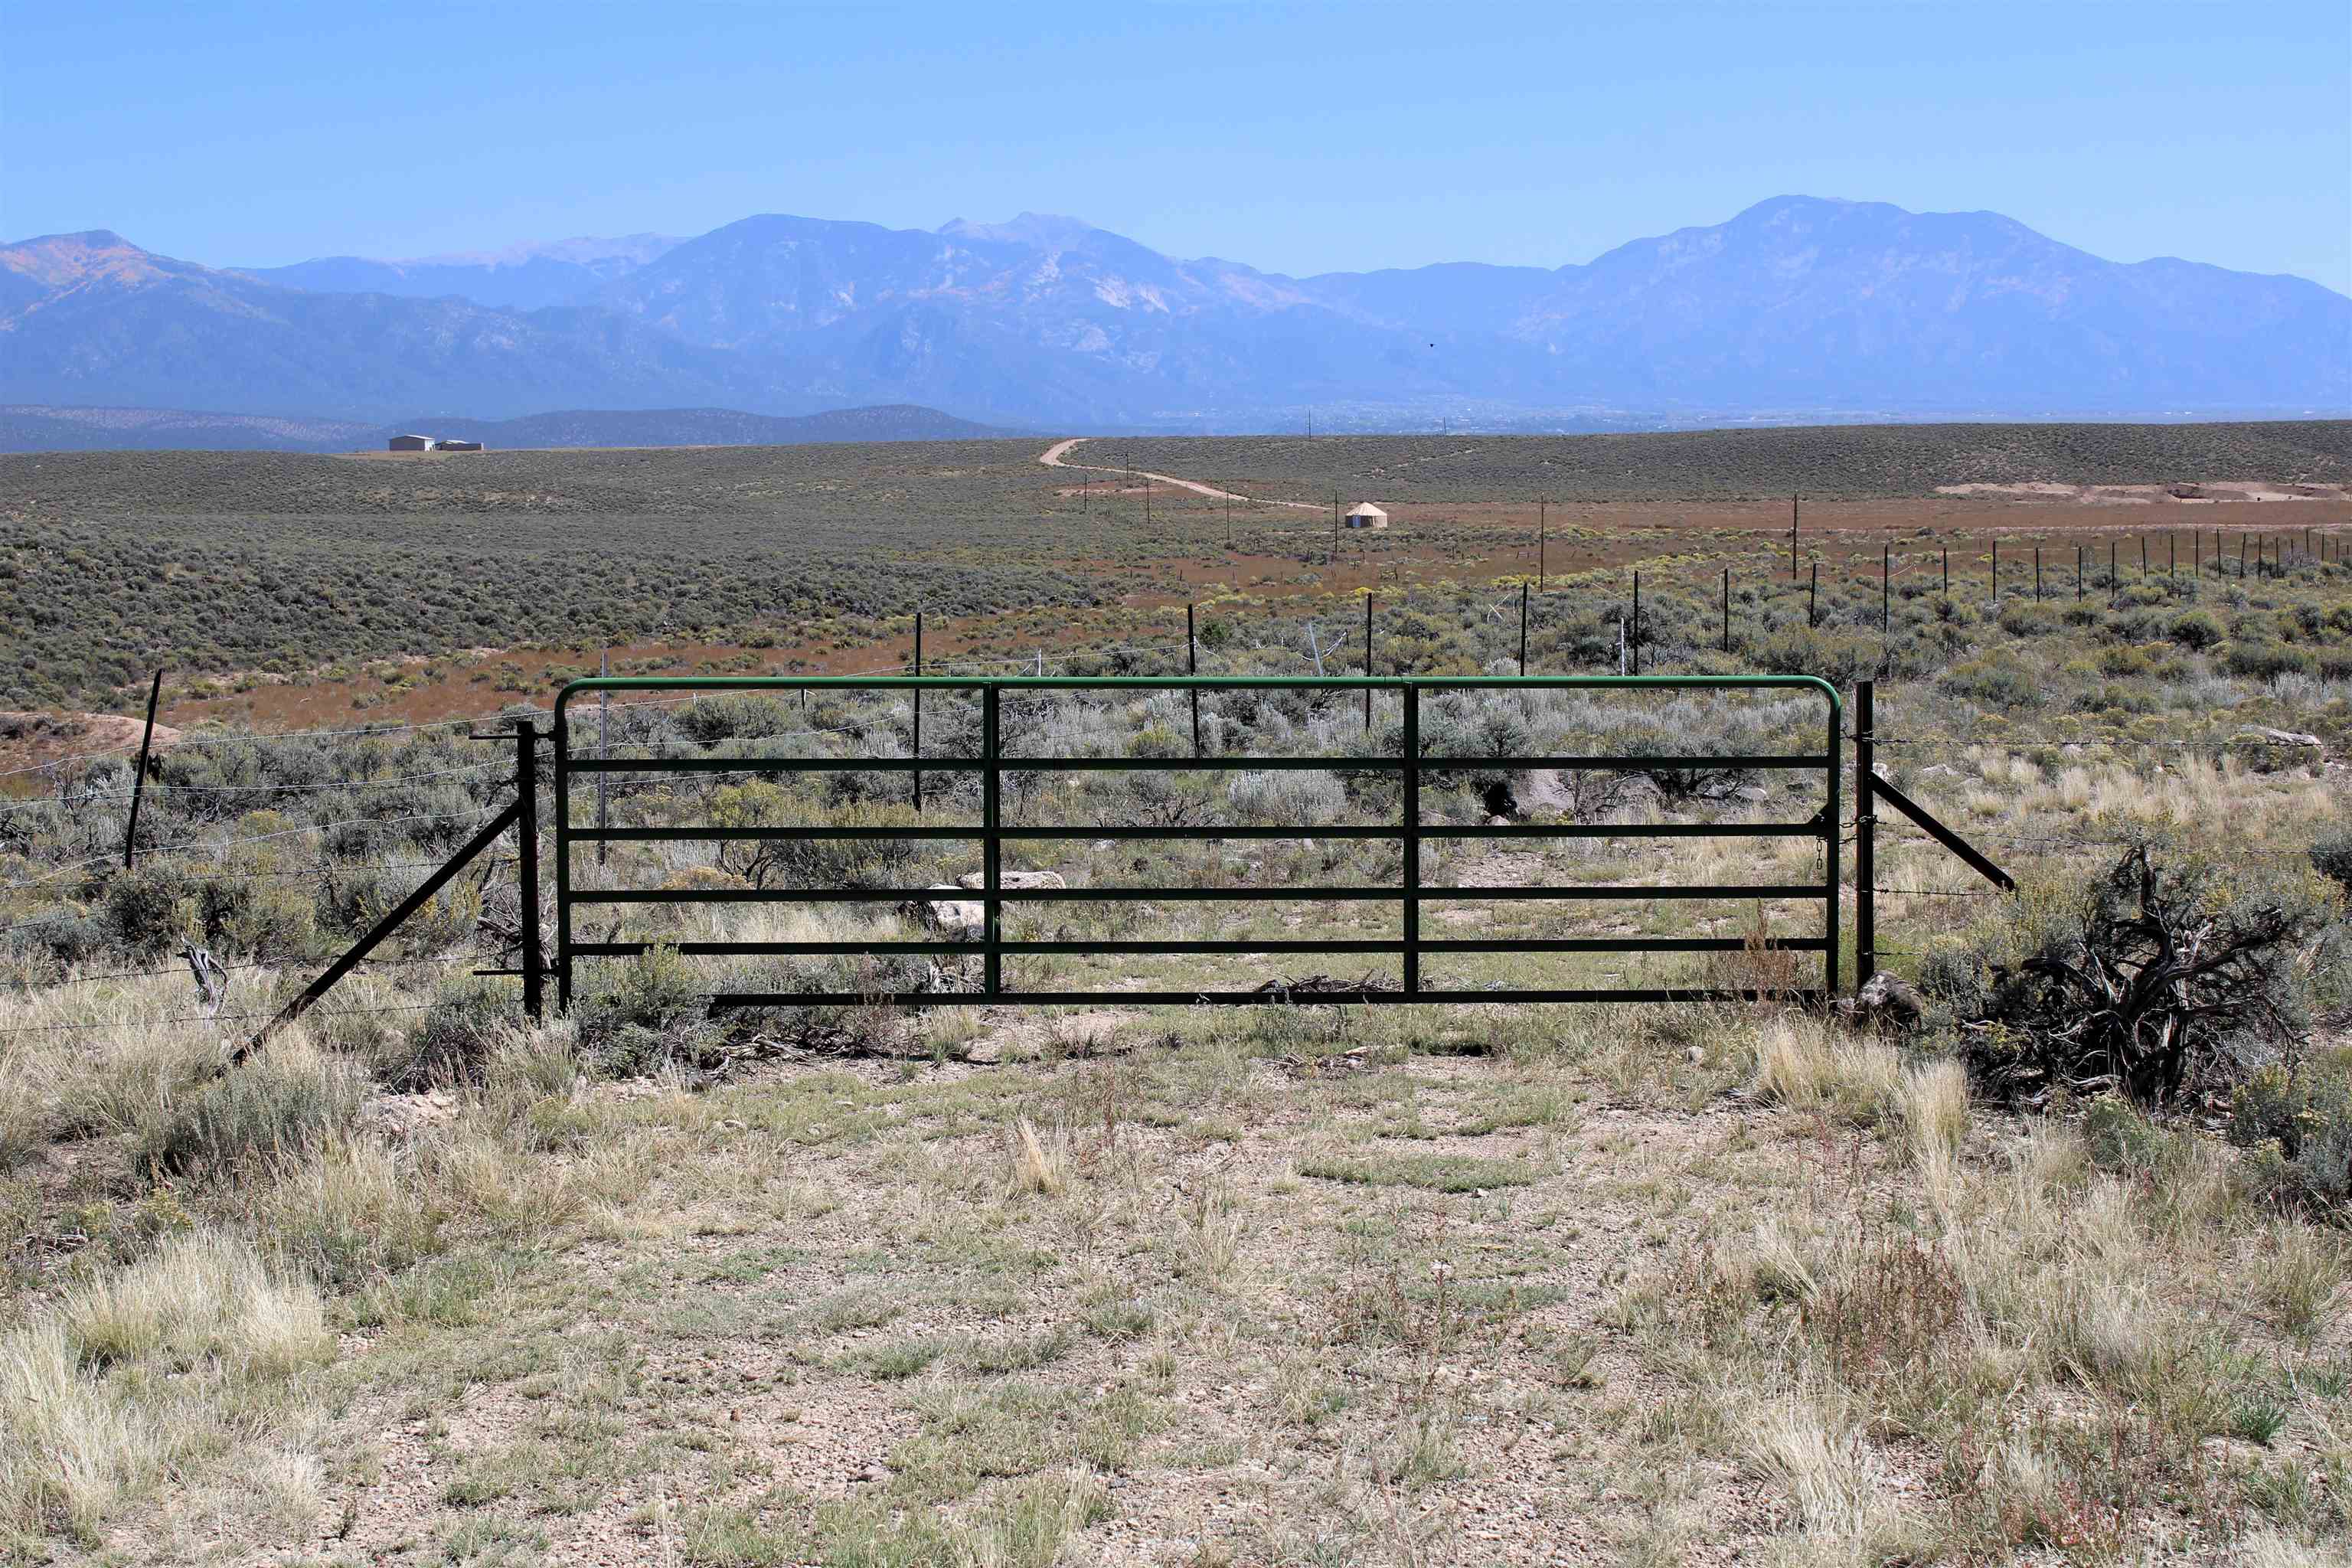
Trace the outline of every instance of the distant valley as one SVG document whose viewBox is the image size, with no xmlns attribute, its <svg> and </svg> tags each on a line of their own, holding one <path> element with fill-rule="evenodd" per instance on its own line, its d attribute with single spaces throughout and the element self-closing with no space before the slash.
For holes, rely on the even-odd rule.
<svg viewBox="0 0 2352 1568">
<path fill-rule="evenodd" d="M 1019 433 L 961 420 L 934 409 L 902 405 L 837 410 L 803 416 L 767 416 L 724 409 L 576 410 L 498 420 L 423 416 L 380 426 L 363 422 L 110 407 L 0 406 L 0 452 L 209 449 L 319 453 L 380 448 L 394 434 L 413 432 L 477 441 L 499 449 L 529 448 L 801 445 L 813 443 L 975 439 Z"/>
</svg>

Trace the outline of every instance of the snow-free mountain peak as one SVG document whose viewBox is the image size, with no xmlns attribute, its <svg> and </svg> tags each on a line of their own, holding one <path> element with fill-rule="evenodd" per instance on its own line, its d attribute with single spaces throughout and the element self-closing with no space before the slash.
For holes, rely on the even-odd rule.
<svg viewBox="0 0 2352 1568">
<path fill-rule="evenodd" d="M 744 218 L 604 274 L 551 245 L 478 262 L 319 262 L 237 275 L 152 256 L 108 233 L 52 237 L 0 250 L 0 400 L 391 418 L 437 406 L 488 419 L 559 408 L 730 406 L 773 416 L 857 404 L 918 403 L 996 426 L 1240 429 L 1289 427 L 1308 405 L 1362 427 L 1418 428 L 1437 423 L 1633 425 L 1742 419 L 2231 414 L 2335 415 L 2352 407 L 2352 300 L 2309 282 L 2173 261 L 2108 262 L 1993 212 L 1916 213 L 1887 204 L 1786 195 L 1756 203 L 1722 222 L 1629 241 L 1583 264 L 1553 268 L 1465 263 L 1294 279 L 1223 260 L 1180 260 L 1072 217 L 1036 214 L 926 231 L 776 213 Z"/>
</svg>

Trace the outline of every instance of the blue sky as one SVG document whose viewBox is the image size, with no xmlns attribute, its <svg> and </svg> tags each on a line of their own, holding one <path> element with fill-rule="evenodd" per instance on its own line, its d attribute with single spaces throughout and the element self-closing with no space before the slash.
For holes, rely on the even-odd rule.
<svg viewBox="0 0 2352 1568">
<path fill-rule="evenodd" d="M 582 234 L 696 233 L 762 211 L 922 227 L 1034 210 L 1073 214 L 1177 256 L 1219 255 L 1292 274 L 1459 259 L 1557 265 L 1789 193 L 1885 200 L 1917 210 L 1996 209 L 2068 243 L 2124 261 L 2170 254 L 2260 272 L 2293 272 L 2352 293 L 2352 6 L 2340 0 L 2231 3 L 1542 5 L 803 6 L 747 4 L 210 5 L 0 1 L 0 237 L 111 226 L 149 247 L 216 265 L 273 265 L 322 254 L 416 256 Z"/>
</svg>

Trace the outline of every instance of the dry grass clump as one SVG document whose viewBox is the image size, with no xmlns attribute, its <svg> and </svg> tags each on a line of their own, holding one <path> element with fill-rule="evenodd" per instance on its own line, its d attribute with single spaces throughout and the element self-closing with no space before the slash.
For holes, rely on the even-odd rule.
<svg viewBox="0 0 2352 1568">
<path fill-rule="evenodd" d="M 1832 1109 L 1864 1122 L 1874 1121 L 1897 1100 L 1904 1080 L 1900 1060 L 1893 1047 L 1872 1037 L 1851 1035 L 1804 1015 L 1786 1014 L 1770 1018 L 1758 1034 L 1755 1048 L 1754 1090 L 1772 1101 L 1794 1110 Z"/>
<path fill-rule="evenodd" d="M 146 1260 L 70 1291 L 0 1340 L 0 1527 L 20 1541 L 56 1532 L 89 1539 L 115 1500 L 152 1482 L 180 1454 L 216 1443 L 295 1373 L 331 1357 L 335 1344 L 320 1296 L 310 1286 L 269 1268 L 249 1245 L 215 1232 L 199 1231 L 174 1237 Z"/>
<path fill-rule="evenodd" d="M 1007 1189 L 1013 1194 L 1063 1195 L 1069 1184 L 1067 1138 L 1058 1129 L 1049 1139 L 1042 1137 L 1029 1118 L 1021 1116 L 1014 1124 L 1008 1152 Z"/>
<path fill-rule="evenodd" d="M 1918 1531 L 1926 1520 L 1896 1509 L 1881 1479 L 1906 1440 L 1943 1458 L 1934 1487 L 1943 1547 L 1969 1555 L 2071 1542 L 2106 1561 L 2154 1543 L 2138 1534 L 2158 1519 L 2184 1518 L 2204 1539 L 2229 1539 L 2263 1513 L 2306 1533 L 2333 1514 L 2276 1500 L 2300 1473 L 2293 1458 L 2233 1468 L 2212 1465 L 2208 1445 L 2231 1436 L 2265 1444 L 2284 1420 L 2315 1420 L 2331 1464 L 2352 1458 L 2342 1418 L 2323 1402 L 2293 1417 L 2305 1361 L 2321 1386 L 2341 1386 L 2319 1342 L 2339 1324 L 2348 1250 L 2344 1237 L 2289 1219 L 2263 1226 L 2258 1263 L 2242 1256 L 2248 1210 L 2221 1152 L 2187 1134 L 2161 1148 L 2165 1170 L 2101 1171 L 2078 1131 L 2041 1123 L 1997 1159 L 1970 1158 L 1963 1149 L 1969 1098 L 1956 1064 L 1942 1061 L 1902 1072 L 1896 1092 L 1901 1142 L 1930 1201 L 1923 1214 L 1889 1204 L 1881 1178 L 1857 1178 L 1843 1214 L 1772 1214 L 1740 1246 L 1704 1249 L 1628 1299 L 1627 1313 L 1664 1363 L 1727 1404 L 1731 1447 L 1784 1496 L 1804 1539 L 1843 1559 Z M 1828 1078 L 1821 1041 L 1769 1026 L 1759 1052 L 1783 1086 Z M 2279 1337 L 2259 1352 L 2216 1339 L 2210 1325 L 2250 1303 L 2269 1314 Z"/>
</svg>

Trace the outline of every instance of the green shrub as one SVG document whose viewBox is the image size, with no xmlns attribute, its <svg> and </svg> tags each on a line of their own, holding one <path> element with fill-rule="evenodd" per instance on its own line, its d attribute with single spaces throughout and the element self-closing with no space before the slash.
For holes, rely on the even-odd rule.
<svg viewBox="0 0 2352 1568">
<path fill-rule="evenodd" d="M 168 1098 L 152 1121 L 140 1131 L 134 1166 L 142 1174 L 152 1170 L 205 1177 L 230 1173 L 259 1158 L 313 1150 L 351 1121 L 360 1104 L 362 1088 L 359 1075 L 349 1064 L 322 1056 L 305 1044 L 288 1043 L 265 1052 L 185 1092 Z"/>
<path fill-rule="evenodd" d="M 2258 1184 L 2275 1198 L 2342 1212 L 2352 1198 L 2352 1051 L 2339 1051 L 2298 1067 L 2273 1065 L 2261 1069 L 2233 1095 L 2229 1136 L 2232 1142 L 2250 1150 L 2249 1168 Z"/>
<path fill-rule="evenodd" d="M 2005 651 L 1994 651 L 1954 667 L 1941 683 L 1947 689 L 1998 710 L 2028 710 L 2038 708 L 2043 701 L 2046 674 Z"/>
<path fill-rule="evenodd" d="M 941 850 L 940 842 L 898 837 L 866 839 L 834 838 L 730 842 L 719 850 L 719 868 L 756 886 L 892 888 L 905 885 L 919 862 Z M 815 807 L 767 781 L 755 780 L 720 789 L 713 796 L 709 817 L 712 826 L 727 828 L 809 826 L 892 828 L 921 826 L 923 820 L 908 805 L 859 801 L 828 809 Z"/>
<path fill-rule="evenodd" d="M 2102 1170 L 2142 1174 L 2155 1171 L 2164 1161 L 2170 1142 L 2138 1107 L 2121 1096 L 2105 1095 L 2093 1101 L 2084 1113 L 2081 1130 L 2092 1162 Z"/>
<path fill-rule="evenodd" d="M 197 919 L 206 942 L 215 950 L 233 955 L 272 960 L 298 959 L 310 952 L 317 937 L 316 899 L 310 889 L 292 879 L 221 878 L 205 879 L 197 894 Z"/>
<path fill-rule="evenodd" d="M 797 727 L 775 698 L 750 692 L 734 692 L 699 698 L 681 710 L 671 721 L 678 733 L 698 744 L 709 745 L 728 740 L 771 735 Z"/>
<path fill-rule="evenodd" d="M 2230 673 L 2244 678 L 2265 679 L 2286 674 L 2315 674 L 2318 661 L 2310 651 L 2271 641 L 2249 641 L 2230 644 L 2223 658 Z"/>
<path fill-rule="evenodd" d="M 2309 858 L 2314 868 L 2344 889 L 2347 895 L 2352 895 L 2352 832 L 2344 832 L 2321 840 L 2311 847 Z"/>
<path fill-rule="evenodd" d="M 2190 610 L 2176 617 L 2168 631 L 2170 639 L 2185 647 L 2200 651 L 2213 647 L 2223 640 L 2222 629 L 2209 614 L 2201 610 Z"/>
<path fill-rule="evenodd" d="M 713 1030 L 708 1016 L 709 985 L 672 945 L 656 945 L 619 966 L 614 984 L 589 996 L 577 1005 L 578 1031 L 583 1057 L 593 1069 L 614 1077 L 643 1074 L 688 1051 Z"/>
<path fill-rule="evenodd" d="M 16 927 L 6 938 L 11 951 L 44 957 L 61 966 L 83 963 L 104 951 L 109 931 L 99 921 L 68 909 L 45 911 Z"/>
<path fill-rule="evenodd" d="M 383 1075 L 387 1088 L 404 1092 L 483 1081 L 485 1065 L 510 1026 L 514 1009 L 513 995 L 491 983 L 475 980 L 444 992 L 431 1006 Z"/>
<path fill-rule="evenodd" d="M 184 871 L 170 863 L 152 864 L 117 876 L 107 886 L 104 900 L 104 921 L 114 945 L 134 955 L 153 958 L 196 936 L 201 927 L 195 886 Z"/>
</svg>

